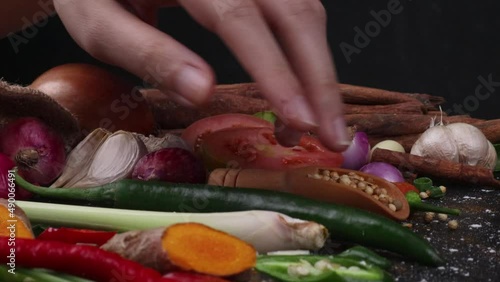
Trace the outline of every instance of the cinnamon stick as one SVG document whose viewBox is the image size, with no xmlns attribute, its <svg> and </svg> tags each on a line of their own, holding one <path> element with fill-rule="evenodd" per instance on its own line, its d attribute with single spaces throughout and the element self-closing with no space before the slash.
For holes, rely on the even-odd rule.
<svg viewBox="0 0 500 282">
<path fill-rule="evenodd" d="M 363 131 L 369 135 L 380 136 L 395 136 L 421 133 L 430 127 L 431 117 L 427 115 L 380 114 L 354 114 L 352 115 L 345 115 L 346 122 L 348 126 L 356 126 L 359 131 Z M 472 118 L 467 115 L 459 115 L 455 116 L 443 117 L 443 122 L 445 123 L 461 122 L 473 124 L 477 124 L 483 120 Z"/>
<path fill-rule="evenodd" d="M 384 162 L 392 164 L 402 170 L 406 170 L 417 173 L 422 175 L 444 179 L 465 184 L 482 185 L 498 188 L 500 188 L 500 181 L 495 179 L 491 170 L 480 166 L 471 166 L 440 159 L 425 158 L 405 153 L 396 152 L 378 148 L 374 150 L 372 157 L 372 161 L 377 162 Z"/>
<path fill-rule="evenodd" d="M 141 91 L 143 95 L 148 102 L 153 112 L 153 115 L 160 129 L 173 129 L 184 128 L 198 120 L 210 116 L 226 113 L 238 113 L 251 114 L 269 109 L 269 105 L 266 100 L 235 95 L 224 93 L 215 94 L 210 102 L 206 105 L 199 108 L 190 108 L 184 107 L 172 101 L 158 90 Z"/>
<path fill-rule="evenodd" d="M 215 94 L 228 94 L 247 97 L 251 98 L 264 99 L 264 98 L 260 91 L 257 87 L 255 83 L 240 83 L 238 84 L 233 84 L 217 85 L 215 90 Z"/>
<path fill-rule="evenodd" d="M 437 110 L 436 106 L 445 102 L 444 98 L 439 96 L 433 96 L 428 94 L 412 93 L 412 94 L 373 88 L 361 86 L 357 86 L 348 84 L 339 84 L 340 91 L 344 101 L 344 103 L 350 104 L 369 105 L 385 105 L 402 103 L 407 102 L 417 102 L 429 108 Z M 242 83 L 238 84 L 218 85 L 216 88 L 215 93 L 236 95 L 241 96 L 264 99 L 264 97 L 257 87 L 255 83 Z"/>
<path fill-rule="evenodd" d="M 496 119 L 492 120 L 488 120 L 483 122 L 476 125 L 483 133 L 488 140 L 494 144 L 496 143 L 500 143 L 500 119 Z"/>
<path fill-rule="evenodd" d="M 413 93 L 409 94 L 405 94 L 411 97 L 415 98 L 425 105 L 429 107 L 429 109 L 432 108 L 438 110 L 437 106 L 444 104 L 446 101 L 444 97 L 440 96 L 435 96 L 427 94 L 417 93 Z"/>
<path fill-rule="evenodd" d="M 395 104 L 387 105 L 364 105 L 348 104 L 344 104 L 344 113 L 347 114 L 409 114 L 423 114 L 427 111 L 422 104 L 418 102 L 403 102 Z"/>
<path fill-rule="evenodd" d="M 445 112 L 437 109 L 427 109 L 428 111 L 427 110 L 427 115 L 429 115 L 433 117 L 435 116 L 438 117 L 443 116 L 447 116 L 449 115 Z"/>
<path fill-rule="evenodd" d="M 142 93 L 152 110 L 155 120 L 161 129 L 168 129 L 183 128 L 200 119 L 210 116 L 227 113 L 236 113 L 253 114 L 260 111 L 271 110 L 271 106 L 266 100 L 254 97 L 252 87 L 244 85 L 240 88 L 224 86 L 220 86 L 209 103 L 203 107 L 196 109 L 186 108 L 172 101 L 158 90 L 143 90 Z M 383 114 L 404 114 L 423 115 L 424 110 L 421 103 L 414 101 L 388 105 L 363 105 L 345 104 L 344 111 L 347 114 Z M 239 90 L 244 92 L 242 95 Z"/>
<path fill-rule="evenodd" d="M 379 89 L 360 86 L 351 85 L 347 84 L 339 84 L 341 94 L 343 99 L 345 103 L 358 104 L 369 105 L 380 104 L 384 105 L 418 101 L 416 98 L 405 95 L 403 93 L 390 91 Z"/>
</svg>

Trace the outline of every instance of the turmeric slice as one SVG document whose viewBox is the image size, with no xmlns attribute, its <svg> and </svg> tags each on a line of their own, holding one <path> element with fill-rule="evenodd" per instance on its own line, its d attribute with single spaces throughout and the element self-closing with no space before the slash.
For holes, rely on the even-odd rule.
<svg viewBox="0 0 500 282">
<path fill-rule="evenodd" d="M 229 276 L 241 273 L 254 267 L 256 260 L 256 251 L 251 245 L 233 236 L 198 223 L 183 223 L 173 225 L 167 228 L 161 228 L 139 231 L 131 231 L 116 235 L 100 248 L 122 255 L 121 256 L 157 270 L 162 273 L 178 270 L 190 271 L 217 276 Z"/>
<path fill-rule="evenodd" d="M 14 205 L 14 202 L 9 206 L 8 200 L 4 199 L 0 199 L 0 236 L 6 237 L 19 238 L 33 239 L 34 237 L 29 219 L 21 208 Z"/>
</svg>

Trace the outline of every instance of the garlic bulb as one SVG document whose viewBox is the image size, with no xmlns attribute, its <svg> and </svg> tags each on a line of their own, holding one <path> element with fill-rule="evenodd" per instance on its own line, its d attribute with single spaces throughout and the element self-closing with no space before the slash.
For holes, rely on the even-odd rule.
<svg viewBox="0 0 500 282">
<path fill-rule="evenodd" d="M 479 129 L 472 125 L 464 123 L 455 123 L 444 126 L 440 123 L 426 130 L 415 143 L 411 150 L 411 154 L 425 157 L 448 160 L 473 166 L 477 165 L 492 169 L 495 168 L 497 156 L 493 146 Z"/>
</svg>

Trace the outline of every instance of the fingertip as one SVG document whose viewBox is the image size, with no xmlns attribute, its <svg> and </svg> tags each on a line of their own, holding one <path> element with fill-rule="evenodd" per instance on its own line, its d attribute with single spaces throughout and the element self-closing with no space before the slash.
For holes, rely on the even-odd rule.
<svg viewBox="0 0 500 282">
<path fill-rule="evenodd" d="M 292 127 L 302 131 L 314 131 L 318 126 L 317 118 L 310 106 L 310 104 L 306 97 L 297 95 L 290 99 L 287 103 L 283 105 L 281 110 L 280 116 L 289 128 Z"/>
<path fill-rule="evenodd" d="M 215 86 L 215 79 L 213 74 L 210 70 L 190 65 L 186 65 L 179 68 L 179 69 L 171 80 L 172 84 L 168 86 L 168 91 L 174 94 L 173 97 L 178 102 L 186 106 L 194 107 L 202 105 L 208 101 Z"/>
<path fill-rule="evenodd" d="M 338 152 L 342 152 L 346 150 L 349 146 L 351 142 L 345 121 L 343 116 L 337 116 L 331 121 L 327 121 L 322 123 L 320 127 L 319 133 L 320 141 L 328 148 L 333 151 Z"/>
</svg>

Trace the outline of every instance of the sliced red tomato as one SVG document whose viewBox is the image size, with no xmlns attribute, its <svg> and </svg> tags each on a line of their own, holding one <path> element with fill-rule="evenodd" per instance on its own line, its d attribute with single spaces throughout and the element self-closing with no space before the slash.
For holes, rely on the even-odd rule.
<svg viewBox="0 0 500 282">
<path fill-rule="evenodd" d="M 334 167 L 340 167 L 343 161 L 343 157 L 340 153 L 332 152 L 323 147 L 316 138 L 309 136 L 304 136 L 298 146 L 290 147 L 284 147 L 278 144 L 274 135 L 272 128 L 260 127 L 262 128 L 237 128 L 222 130 L 212 133 L 204 137 L 200 145 L 199 152 L 207 168 L 212 169 L 225 167 L 248 168 L 273 169 L 284 169 L 315 165 L 319 166 Z"/>
<path fill-rule="evenodd" d="M 392 184 L 395 184 L 403 194 L 405 194 L 411 191 L 413 191 L 419 193 L 421 192 L 414 186 L 414 185 L 407 182 L 395 182 Z"/>
<path fill-rule="evenodd" d="M 198 152 L 199 144 L 204 137 L 214 132 L 226 129 L 235 128 L 242 128 L 249 127 L 254 128 L 261 127 L 274 128 L 273 124 L 260 118 L 251 115 L 243 114 L 233 113 L 231 114 L 225 114 L 208 117 L 197 121 L 192 124 L 183 131 L 181 138 L 196 152 Z"/>
</svg>

